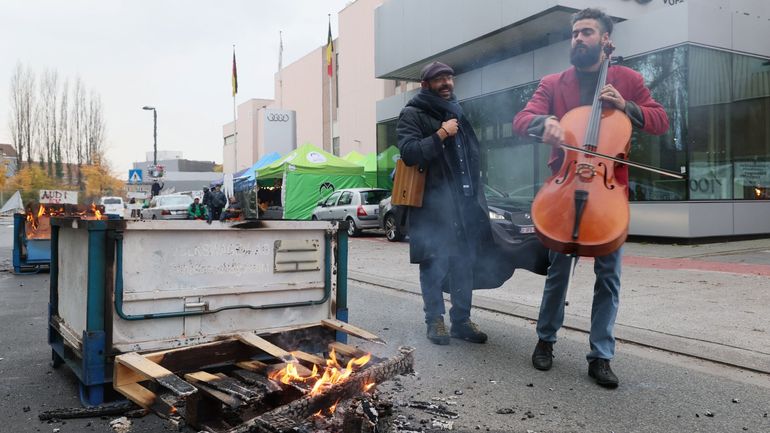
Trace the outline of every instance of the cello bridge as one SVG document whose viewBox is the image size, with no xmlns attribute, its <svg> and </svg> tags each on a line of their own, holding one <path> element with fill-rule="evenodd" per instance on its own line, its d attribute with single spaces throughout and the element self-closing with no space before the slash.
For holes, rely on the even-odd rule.
<svg viewBox="0 0 770 433">
<path fill-rule="evenodd" d="M 586 163 L 578 163 L 576 166 L 576 176 L 580 178 L 581 180 L 586 181 L 590 181 L 596 174 L 596 170 L 593 164 Z"/>
</svg>

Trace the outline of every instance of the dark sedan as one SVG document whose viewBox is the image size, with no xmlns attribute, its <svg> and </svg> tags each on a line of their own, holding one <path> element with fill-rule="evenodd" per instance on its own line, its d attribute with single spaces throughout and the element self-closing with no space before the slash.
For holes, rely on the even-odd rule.
<svg viewBox="0 0 770 433">
<path fill-rule="evenodd" d="M 516 239 L 521 239 L 535 233 L 529 210 L 530 203 L 509 198 L 506 194 L 485 184 L 485 194 L 488 205 L 490 220 L 494 223 L 499 224 Z M 405 209 L 403 206 L 391 206 L 391 196 L 380 201 L 378 218 L 380 227 L 384 230 L 388 240 L 394 242 L 402 240 L 408 233 L 408 227 Z"/>
</svg>

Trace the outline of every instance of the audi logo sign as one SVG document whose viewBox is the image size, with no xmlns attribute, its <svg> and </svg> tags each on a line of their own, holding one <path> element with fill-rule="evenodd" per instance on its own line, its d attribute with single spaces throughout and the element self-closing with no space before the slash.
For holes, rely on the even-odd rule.
<svg viewBox="0 0 770 433">
<path fill-rule="evenodd" d="M 277 122 L 286 122 L 290 120 L 290 115 L 288 114 L 274 113 L 267 113 L 266 117 L 268 121 Z"/>
</svg>

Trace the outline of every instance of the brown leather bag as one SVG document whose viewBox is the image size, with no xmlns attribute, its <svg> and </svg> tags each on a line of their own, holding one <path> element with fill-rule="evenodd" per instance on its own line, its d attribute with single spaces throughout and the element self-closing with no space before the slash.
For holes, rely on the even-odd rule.
<svg viewBox="0 0 770 433">
<path fill-rule="evenodd" d="M 407 166 L 401 159 L 397 160 L 391 203 L 393 205 L 398 205 L 416 207 L 422 207 L 425 184 L 425 170 L 421 169 L 417 166 Z"/>
</svg>

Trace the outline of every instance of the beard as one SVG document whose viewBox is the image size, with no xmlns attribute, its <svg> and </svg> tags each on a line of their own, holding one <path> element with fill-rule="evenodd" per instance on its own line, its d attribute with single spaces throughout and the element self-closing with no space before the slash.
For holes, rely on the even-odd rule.
<svg viewBox="0 0 770 433">
<path fill-rule="evenodd" d="M 581 45 L 571 48 L 570 63 L 579 68 L 585 68 L 594 65 L 599 61 L 602 47 L 598 44 L 594 46 Z M 585 51 L 579 51 L 580 47 L 585 48 Z"/>
<path fill-rule="evenodd" d="M 451 98 L 451 96 L 453 92 L 453 85 L 447 83 L 443 83 L 434 87 L 433 86 L 429 89 L 433 92 L 432 93 L 439 97 L 443 98 L 440 93 L 441 91 L 445 90 L 449 90 L 450 94 L 449 98 Z"/>
</svg>

